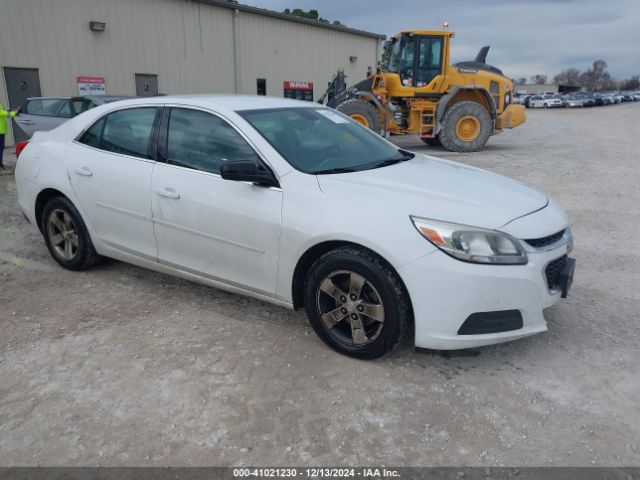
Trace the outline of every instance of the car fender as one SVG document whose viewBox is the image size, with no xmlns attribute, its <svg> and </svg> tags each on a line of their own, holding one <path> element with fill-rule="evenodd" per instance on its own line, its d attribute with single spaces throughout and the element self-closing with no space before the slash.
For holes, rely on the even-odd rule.
<svg viewBox="0 0 640 480">
<path fill-rule="evenodd" d="M 279 249 L 276 294 L 277 298 L 292 302 L 292 285 L 295 269 L 302 256 L 312 247 L 328 242 L 334 242 L 358 245 L 367 248 L 381 257 L 396 269 L 407 263 L 434 251 L 435 247 L 422 237 L 412 225 L 409 215 L 385 206 L 384 198 L 365 208 L 355 200 L 351 202 L 322 192 L 315 176 L 295 171 L 282 179 L 283 200 L 282 213 L 282 229 Z"/>
</svg>

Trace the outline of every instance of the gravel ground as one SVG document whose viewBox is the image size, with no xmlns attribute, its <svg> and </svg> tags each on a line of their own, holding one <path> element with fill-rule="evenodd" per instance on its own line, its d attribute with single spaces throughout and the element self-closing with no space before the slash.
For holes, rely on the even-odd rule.
<svg viewBox="0 0 640 480">
<path fill-rule="evenodd" d="M 36 228 L 26 223 L 18 211 L 13 177 L 0 177 L 0 465 L 409 465 L 413 466 L 506 465 L 638 465 L 640 456 L 639 293 L 640 277 L 638 131 L 640 103 L 594 109 L 528 112 L 528 124 L 493 138 L 483 152 L 462 155 L 425 147 L 416 137 L 399 138 L 397 144 L 511 176 L 549 193 L 567 210 L 576 239 L 577 274 L 570 297 L 547 311 L 549 332 L 515 342 L 486 348 L 476 357 L 447 357 L 418 353 L 408 346 L 376 362 L 363 362 L 340 356 L 321 344 L 302 314 L 113 261 L 79 274 L 63 270 L 52 261 Z"/>
</svg>

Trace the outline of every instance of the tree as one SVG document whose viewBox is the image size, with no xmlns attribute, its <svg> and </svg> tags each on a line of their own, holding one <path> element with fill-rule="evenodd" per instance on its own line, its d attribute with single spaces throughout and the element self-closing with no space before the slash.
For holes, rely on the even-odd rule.
<svg viewBox="0 0 640 480">
<path fill-rule="evenodd" d="M 531 80 L 534 84 L 541 85 L 546 83 L 548 78 L 547 75 L 537 74 L 533 76 L 532 75 Z"/>
<path fill-rule="evenodd" d="M 620 89 L 623 90 L 635 90 L 640 89 L 640 77 L 639 75 L 635 75 L 630 78 L 625 80 L 620 81 Z"/>
<path fill-rule="evenodd" d="M 593 62 L 593 66 L 581 74 L 581 79 L 582 85 L 591 91 L 596 91 L 600 90 L 611 89 L 611 87 L 613 80 L 607 70 L 607 63 L 603 60 L 600 59 Z"/>
<path fill-rule="evenodd" d="M 317 21 L 323 23 L 330 23 L 337 26 L 346 26 L 338 21 L 329 22 L 329 20 L 319 16 L 319 12 L 315 9 L 311 9 L 308 11 L 298 8 L 292 10 L 288 8 L 283 10 L 283 13 L 294 16 L 311 20 Z"/>
<path fill-rule="evenodd" d="M 525 85 L 526 85 L 527 79 L 524 77 L 519 77 L 516 82 L 513 82 L 520 86 Z"/>
<path fill-rule="evenodd" d="M 569 68 L 562 71 L 558 74 L 554 76 L 553 80 L 554 84 L 559 85 L 580 86 L 581 73 L 578 69 L 574 68 Z"/>
</svg>

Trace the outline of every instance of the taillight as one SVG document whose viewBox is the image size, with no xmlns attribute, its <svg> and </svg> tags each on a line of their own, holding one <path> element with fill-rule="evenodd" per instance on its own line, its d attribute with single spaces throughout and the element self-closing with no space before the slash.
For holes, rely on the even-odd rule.
<svg viewBox="0 0 640 480">
<path fill-rule="evenodd" d="M 20 155 L 29 142 L 27 141 L 23 141 L 17 143 L 15 148 L 16 158 L 19 158 Z"/>
</svg>

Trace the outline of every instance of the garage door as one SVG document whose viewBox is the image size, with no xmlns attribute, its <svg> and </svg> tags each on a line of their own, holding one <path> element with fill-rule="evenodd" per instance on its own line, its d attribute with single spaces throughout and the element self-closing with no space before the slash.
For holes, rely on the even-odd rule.
<svg viewBox="0 0 640 480">
<path fill-rule="evenodd" d="M 31 97 L 42 97 L 38 69 L 16 68 L 4 67 L 4 74 L 10 108 L 14 109 L 20 106 L 24 108 L 27 99 Z M 13 130 L 15 143 L 28 139 L 21 129 L 16 127 L 14 118 Z"/>
</svg>

